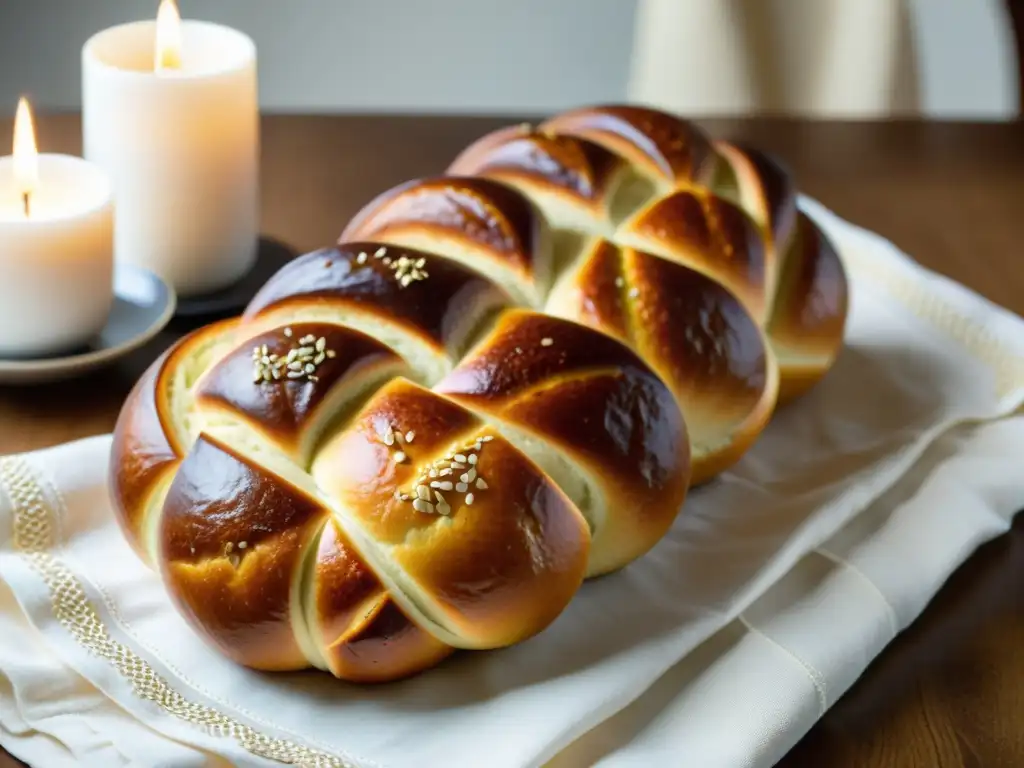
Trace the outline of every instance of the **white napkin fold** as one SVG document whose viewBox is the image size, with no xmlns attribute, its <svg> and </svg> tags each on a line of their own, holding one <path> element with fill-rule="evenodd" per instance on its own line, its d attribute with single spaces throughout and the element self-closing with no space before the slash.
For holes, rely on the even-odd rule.
<svg viewBox="0 0 1024 768">
<path fill-rule="evenodd" d="M 171 608 L 156 578 L 136 561 L 112 519 L 105 482 L 109 437 L 98 437 L 0 462 L 0 745 L 38 765 L 272 765 L 274 760 L 336 766 L 550 766 L 691 764 L 709 767 L 771 766 L 804 734 L 895 634 L 915 617 L 953 569 L 981 542 L 1004 531 L 1012 514 L 1024 505 L 1024 418 L 1012 416 L 1024 398 L 1024 322 L 943 278 L 921 269 L 884 240 L 845 223 L 812 201 L 801 205 L 834 237 L 853 278 L 848 347 L 827 379 L 810 395 L 780 412 L 748 457 L 716 482 L 693 493 L 672 531 L 649 555 L 614 575 L 587 583 L 565 613 L 541 636 L 501 652 L 461 654 L 413 680 L 380 687 L 349 686 L 321 673 L 265 675 L 236 667 L 204 646 Z"/>
</svg>

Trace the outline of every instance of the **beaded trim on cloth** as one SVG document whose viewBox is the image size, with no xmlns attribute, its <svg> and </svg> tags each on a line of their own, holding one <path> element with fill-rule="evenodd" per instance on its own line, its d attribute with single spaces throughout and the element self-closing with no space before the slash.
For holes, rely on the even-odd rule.
<svg viewBox="0 0 1024 768">
<path fill-rule="evenodd" d="M 285 764 L 323 768 L 360 768 L 356 764 L 338 757 L 285 740 L 268 736 L 213 708 L 191 701 L 177 691 L 143 659 L 126 646 L 112 638 L 75 574 L 49 551 L 54 547 L 54 513 L 33 471 L 23 459 L 16 457 L 0 459 L 0 485 L 9 498 L 12 506 L 13 543 L 16 549 L 43 581 L 48 590 L 54 616 L 80 646 L 106 661 L 130 684 L 135 695 L 154 704 L 171 716 L 204 729 L 212 735 L 233 739 L 251 754 Z"/>
<path fill-rule="evenodd" d="M 55 513 L 31 467 L 20 457 L 0 458 L 0 487 L 11 500 L 13 516 L 13 541 L 16 549 L 43 581 L 49 592 L 54 615 L 80 646 L 109 663 L 131 686 L 137 697 L 152 702 L 169 715 L 223 738 L 230 738 L 252 755 L 286 764 L 324 768 L 361 768 L 354 762 L 286 740 L 268 736 L 218 710 L 189 700 L 127 646 L 113 639 L 75 574 L 53 554 Z M 1007 349 L 991 332 L 957 310 L 941 298 L 922 290 L 918 282 L 900 273 L 897 268 L 861 259 L 844 258 L 844 266 L 854 275 L 871 281 L 906 306 L 911 312 L 959 344 L 993 370 L 997 395 L 1002 399 L 1024 383 L 1024 358 Z"/>
<path fill-rule="evenodd" d="M 1024 358 L 1007 349 L 1003 343 L 984 326 L 961 314 L 941 298 L 922 289 L 920 282 L 900 273 L 898 269 L 890 265 L 858 259 L 844 259 L 844 266 L 851 275 L 867 279 L 881 287 L 919 318 L 928 322 L 938 331 L 965 348 L 972 356 L 992 369 L 997 397 L 1001 400 L 1024 384 Z"/>
</svg>

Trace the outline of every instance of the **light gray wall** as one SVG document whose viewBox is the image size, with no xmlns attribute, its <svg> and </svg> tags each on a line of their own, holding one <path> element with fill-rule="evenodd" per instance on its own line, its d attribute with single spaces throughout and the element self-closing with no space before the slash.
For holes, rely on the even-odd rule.
<svg viewBox="0 0 1024 768">
<path fill-rule="evenodd" d="M 915 28 L 923 101 L 927 113 L 936 117 L 967 118 L 982 120 L 1002 120 L 1014 117 L 1019 107 L 1018 86 L 1015 75 L 1015 46 L 1005 0 L 909 0 Z"/>
<path fill-rule="evenodd" d="M 544 112 L 572 104 L 624 99 L 629 67 L 635 0 L 178 0 L 182 15 L 222 22 L 251 34 L 259 49 L 261 106 L 274 111 L 417 111 Z M 0 0 L 0 114 L 12 111 L 19 93 L 26 91 L 40 108 L 75 108 L 79 105 L 80 47 L 91 34 L 115 23 L 155 16 L 157 0 Z"/>
<path fill-rule="evenodd" d="M 245 30 L 259 47 L 261 106 L 270 111 L 398 111 L 544 113 L 570 105 L 626 99 L 637 0 L 179 0 L 183 15 L 218 21 Z M 891 0 L 908 3 L 914 18 L 926 114 L 936 117 L 1000 119 L 1016 111 L 1016 85 L 1005 53 L 1012 49 L 1002 0 Z M 116 23 L 155 16 L 157 0 L 0 0 L 0 115 L 11 114 L 18 95 L 25 91 L 39 109 L 76 109 L 79 105 L 80 47 L 92 33 Z"/>
</svg>

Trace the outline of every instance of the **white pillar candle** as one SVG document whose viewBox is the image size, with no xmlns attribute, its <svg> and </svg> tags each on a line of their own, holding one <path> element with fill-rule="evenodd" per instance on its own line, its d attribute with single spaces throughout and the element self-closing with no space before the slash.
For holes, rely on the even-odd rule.
<svg viewBox="0 0 1024 768">
<path fill-rule="evenodd" d="M 83 136 L 85 157 L 106 169 L 112 178 L 118 212 L 115 237 L 116 258 L 157 271 L 185 297 L 222 289 L 244 276 L 254 264 L 258 239 L 258 106 L 255 44 L 238 30 L 206 22 L 179 19 L 166 0 L 158 19 L 116 26 L 94 35 L 83 47 Z"/>
<path fill-rule="evenodd" d="M 14 155 L 0 158 L 0 357 L 36 357 L 71 350 L 99 332 L 108 320 L 113 298 L 114 222 L 111 186 L 108 177 L 99 167 L 79 158 L 53 154 L 37 155 L 29 109 L 24 101 L 19 105 L 15 128 Z"/>
</svg>

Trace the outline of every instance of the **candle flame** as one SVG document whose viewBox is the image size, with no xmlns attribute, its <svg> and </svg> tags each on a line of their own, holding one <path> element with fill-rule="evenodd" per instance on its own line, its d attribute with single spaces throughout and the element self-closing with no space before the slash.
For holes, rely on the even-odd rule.
<svg viewBox="0 0 1024 768">
<path fill-rule="evenodd" d="M 26 215 L 29 215 L 29 201 L 38 184 L 38 153 L 31 110 L 26 99 L 21 97 L 17 105 L 13 135 L 13 174 L 18 190 L 21 194 Z"/>
<path fill-rule="evenodd" d="M 155 55 L 155 71 L 180 69 L 182 64 L 181 57 L 182 48 L 181 29 L 181 20 L 178 8 L 174 0 L 161 0 L 158 10 L 156 24 Z"/>
</svg>

